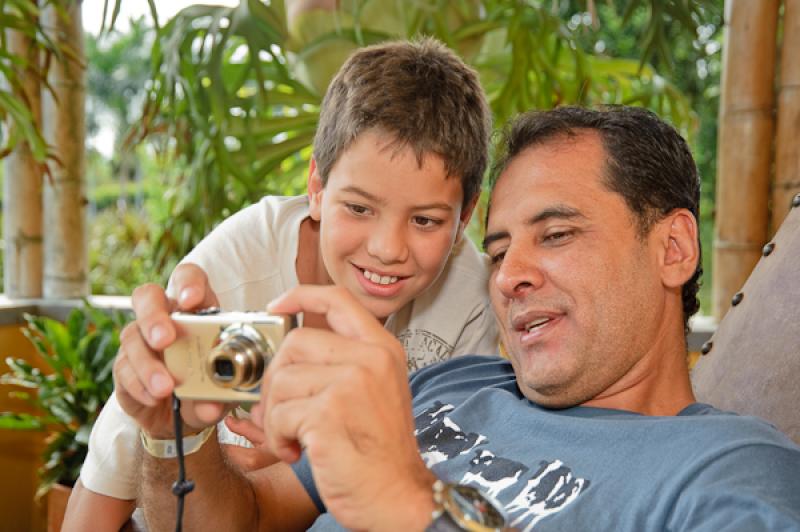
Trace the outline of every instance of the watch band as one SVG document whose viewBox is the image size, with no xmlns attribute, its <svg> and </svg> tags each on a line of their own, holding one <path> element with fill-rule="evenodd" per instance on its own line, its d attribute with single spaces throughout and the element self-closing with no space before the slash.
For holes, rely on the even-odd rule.
<svg viewBox="0 0 800 532">
<path fill-rule="evenodd" d="M 431 524 L 427 527 L 426 532 L 449 532 L 456 531 L 489 532 L 507 530 L 503 513 L 498 508 L 498 504 L 475 488 L 470 486 L 448 484 L 437 479 L 433 486 L 433 495 L 435 506 Z"/>
<path fill-rule="evenodd" d="M 434 519 L 426 529 L 425 532 L 460 532 L 466 530 L 455 522 L 448 512 L 442 511 L 438 512 L 434 512 Z"/>
<path fill-rule="evenodd" d="M 142 446 L 147 453 L 156 458 L 177 458 L 177 446 L 175 439 L 165 439 L 167 440 L 154 439 L 145 434 L 145 432 L 140 430 L 140 435 Z M 202 430 L 200 433 L 182 438 L 184 456 L 192 454 L 198 451 L 214 432 L 215 426 L 213 425 Z"/>
</svg>

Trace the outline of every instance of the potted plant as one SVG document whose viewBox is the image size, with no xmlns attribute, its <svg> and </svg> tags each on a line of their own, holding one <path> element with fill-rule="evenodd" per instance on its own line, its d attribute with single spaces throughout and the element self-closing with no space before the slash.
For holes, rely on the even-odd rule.
<svg viewBox="0 0 800 532">
<path fill-rule="evenodd" d="M 15 412 L 0 412 L 0 429 L 42 431 L 47 433 L 42 465 L 38 472 L 41 480 L 36 495 L 37 499 L 48 493 L 48 518 L 51 528 L 64 515 L 52 515 L 54 493 L 60 493 L 63 504 L 77 479 L 88 450 L 89 435 L 99 412 L 113 390 L 112 364 L 119 347 L 119 332 L 125 320 L 124 314 L 119 311 L 109 312 L 93 308 L 86 302 L 83 307 L 72 310 L 64 323 L 42 316 L 24 315 L 27 325 L 22 331 L 36 349 L 46 367 L 42 370 L 21 359 L 9 357 L 5 361 L 10 371 L 0 376 L 0 383 L 20 387 L 9 395 L 23 400 L 35 408 L 35 413 Z M 53 490 L 54 486 L 67 486 Z"/>
</svg>

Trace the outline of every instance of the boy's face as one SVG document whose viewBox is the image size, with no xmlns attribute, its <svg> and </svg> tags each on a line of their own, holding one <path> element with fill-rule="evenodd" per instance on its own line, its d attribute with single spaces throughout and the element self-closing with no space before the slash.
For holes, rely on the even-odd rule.
<svg viewBox="0 0 800 532">
<path fill-rule="evenodd" d="M 451 249 L 471 214 L 472 205 L 462 210 L 463 191 L 459 179 L 447 176 L 443 162 L 437 155 L 425 155 L 421 169 L 412 149 L 407 147 L 398 151 L 389 144 L 392 139 L 383 133 L 372 130 L 362 133 L 333 166 L 325 188 L 313 163 L 309 180 L 310 211 L 312 219 L 320 221 L 320 255 L 331 281 L 347 289 L 378 318 L 383 319 L 398 310 L 430 286 L 441 273 Z"/>
</svg>

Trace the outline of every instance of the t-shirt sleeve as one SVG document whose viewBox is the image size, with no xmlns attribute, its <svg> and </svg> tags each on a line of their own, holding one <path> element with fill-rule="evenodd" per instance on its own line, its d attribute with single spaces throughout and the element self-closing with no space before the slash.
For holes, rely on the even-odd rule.
<svg viewBox="0 0 800 532">
<path fill-rule="evenodd" d="M 138 429 L 136 423 L 121 409 L 113 393 L 103 408 L 94 425 L 90 436 L 88 453 L 81 470 L 80 477 L 82 484 L 93 492 L 121 499 L 130 500 L 135 499 L 137 494 L 136 473 L 138 465 L 136 462 Z"/>
<path fill-rule="evenodd" d="M 693 475 L 680 496 L 667 528 L 671 530 L 701 532 L 751 532 L 783 530 L 800 530 L 800 450 L 792 446 L 758 442 L 722 453 Z"/>
</svg>

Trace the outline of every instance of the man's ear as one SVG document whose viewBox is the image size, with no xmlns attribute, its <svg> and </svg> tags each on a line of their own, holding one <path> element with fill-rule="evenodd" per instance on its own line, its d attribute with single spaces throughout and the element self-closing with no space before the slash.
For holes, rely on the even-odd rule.
<svg viewBox="0 0 800 532">
<path fill-rule="evenodd" d="M 669 214 L 659 223 L 661 235 L 660 241 L 663 250 L 662 271 L 662 280 L 667 287 L 681 287 L 693 276 L 697 268 L 700 255 L 698 240 L 698 225 L 694 216 L 688 209 L 676 209 Z"/>
<path fill-rule="evenodd" d="M 480 196 L 480 192 L 463 207 L 459 219 L 459 223 L 455 243 L 457 243 L 461 240 L 464 231 L 469 223 Z"/>
<path fill-rule="evenodd" d="M 307 188 L 307 192 L 309 199 L 309 207 L 310 217 L 315 221 L 319 222 L 321 218 L 321 207 L 322 195 L 324 191 L 324 186 L 315 160 L 312 156 L 310 160 Z"/>
</svg>

